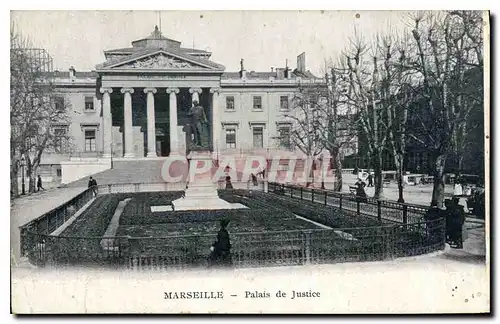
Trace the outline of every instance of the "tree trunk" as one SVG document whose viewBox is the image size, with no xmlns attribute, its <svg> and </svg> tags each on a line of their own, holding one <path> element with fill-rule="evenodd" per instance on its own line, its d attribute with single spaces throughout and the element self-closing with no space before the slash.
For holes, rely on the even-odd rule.
<svg viewBox="0 0 500 324">
<path fill-rule="evenodd" d="M 342 176 L 342 165 L 340 157 L 340 152 L 339 148 L 334 148 L 330 151 L 331 157 L 331 164 L 332 168 L 335 173 L 335 177 L 334 190 L 336 192 L 341 192 L 342 190 L 343 181 Z"/>
<path fill-rule="evenodd" d="M 304 171 L 306 175 L 306 187 L 310 187 L 313 182 L 314 184 L 314 161 L 312 157 L 307 155 L 304 165 L 305 170 Z"/>
<path fill-rule="evenodd" d="M 28 191 L 29 193 L 33 193 L 35 190 L 35 183 L 34 178 L 32 172 L 32 170 L 30 166 L 28 166 L 27 169 L 28 186 Z"/>
<path fill-rule="evenodd" d="M 16 167 L 16 166 L 12 167 L 11 168 L 10 176 L 11 178 L 10 180 L 11 184 L 10 188 L 11 192 L 11 197 L 16 197 L 19 195 L 18 180 L 18 173 Z"/>
<path fill-rule="evenodd" d="M 396 179 L 398 187 L 398 202 L 403 203 L 405 202 L 403 196 L 404 187 L 403 184 L 403 158 L 399 153 L 395 152 L 393 152 L 395 166 L 396 168 Z"/>
<path fill-rule="evenodd" d="M 431 205 L 437 204 L 439 207 L 443 207 L 445 189 L 444 182 L 444 172 L 447 154 L 443 153 L 439 153 L 435 155 L 434 166 L 433 165 L 434 170 L 433 174 L 434 178 L 433 189 L 432 196 Z"/>
<path fill-rule="evenodd" d="M 27 158 L 26 161 L 26 165 L 27 171 L 26 169 L 27 174 L 26 175 L 28 179 L 28 191 L 29 193 L 33 193 L 35 190 L 34 171 L 34 169 L 30 158 Z"/>
<path fill-rule="evenodd" d="M 403 195 L 404 190 L 403 177 L 402 171 L 397 171 L 396 178 L 397 178 L 398 190 L 398 202 L 400 203 L 404 203 L 405 201 Z"/>
<path fill-rule="evenodd" d="M 381 151 L 377 151 L 372 161 L 374 172 L 374 183 L 375 189 L 374 198 L 377 199 L 382 199 L 383 197 L 383 191 L 382 170 L 382 156 Z"/>
</svg>

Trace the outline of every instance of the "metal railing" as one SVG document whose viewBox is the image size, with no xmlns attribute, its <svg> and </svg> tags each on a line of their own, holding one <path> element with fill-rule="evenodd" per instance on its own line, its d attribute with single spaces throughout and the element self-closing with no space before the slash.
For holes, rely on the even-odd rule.
<svg viewBox="0 0 500 324">
<path fill-rule="evenodd" d="M 21 246 L 21 256 L 25 256 L 28 233 L 34 233 L 38 235 L 48 235 L 53 232 L 61 226 L 79 210 L 93 198 L 93 194 L 91 189 L 87 189 L 75 197 L 41 216 L 19 227 L 21 238 L 20 242 Z"/>
<path fill-rule="evenodd" d="M 182 182 L 170 183 L 166 182 L 150 183 L 131 183 L 98 185 L 98 194 L 127 193 L 149 192 L 170 191 L 182 191 L 186 189 L 186 182 L 180 181 Z M 233 189 L 256 190 L 265 190 L 266 186 L 266 181 L 259 180 L 257 186 L 254 186 L 251 181 L 237 181 L 231 182 Z M 226 189 L 226 183 L 223 179 L 216 183 L 216 189 Z"/>
<path fill-rule="evenodd" d="M 405 224 L 422 221 L 428 207 L 419 205 L 382 200 L 364 197 L 363 198 L 350 194 L 334 192 L 329 190 L 324 190 L 270 182 L 268 185 L 268 190 L 273 193 L 322 204 L 337 207 L 341 210 L 345 210 L 351 212 L 355 212 L 355 214 L 378 218 L 379 220 L 383 219 Z"/>
<path fill-rule="evenodd" d="M 429 222 L 395 226 L 391 225 L 370 227 L 335 229 L 299 230 L 238 233 L 231 234 L 231 251 L 232 265 L 237 268 L 274 266 L 297 265 L 384 260 L 433 252 L 444 248 L 444 219 Z M 209 247 L 215 241 L 216 235 L 194 235 L 154 237 L 67 237 L 44 235 L 29 232 L 27 236 L 31 243 L 31 248 L 27 254 L 32 263 L 39 266 L 62 266 L 87 265 L 138 270 L 204 267 L 208 267 Z M 416 228 L 425 230 L 416 236 Z"/>
<path fill-rule="evenodd" d="M 237 233 L 230 233 L 232 247 L 231 252 L 233 267 L 244 267 L 294 265 L 382 260 L 423 254 L 444 249 L 445 239 L 445 220 L 423 221 L 424 208 L 412 210 L 405 204 L 385 204 L 381 201 L 361 201 L 352 196 L 272 183 L 268 186 L 271 194 L 258 190 L 253 193 L 246 189 L 222 190 L 218 195 L 231 202 L 244 202 L 252 213 L 280 217 L 279 210 L 285 210 L 331 228 Z M 21 254 L 28 257 L 31 263 L 40 266 L 63 266 L 86 265 L 112 267 L 126 267 L 134 270 L 197 267 L 204 267 L 208 265 L 209 248 L 216 239 L 216 234 L 184 235 L 157 237 L 92 237 L 49 235 L 69 218 L 68 208 L 74 205 L 76 211 L 92 198 L 92 193 L 88 190 L 52 211 L 21 227 Z M 122 186 L 120 190 L 112 186 L 110 191 L 123 192 L 137 192 L 142 188 L 156 189 L 152 187 Z M 195 210 L 190 217 L 175 217 L 177 223 L 188 223 L 197 217 Z M 214 221 L 225 215 L 214 215 L 209 220 Z M 109 195 L 109 199 L 116 200 L 116 195 Z"/>
</svg>

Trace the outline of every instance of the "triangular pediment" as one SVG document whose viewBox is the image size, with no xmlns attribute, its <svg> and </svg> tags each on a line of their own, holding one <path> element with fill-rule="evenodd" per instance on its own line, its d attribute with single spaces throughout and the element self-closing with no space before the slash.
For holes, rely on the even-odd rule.
<svg viewBox="0 0 500 324">
<path fill-rule="evenodd" d="M 194 58 L 187 57 L 184 55 L 178 55 L 162 50 L 160 50 L 155 52 L 146 54 L 139 56 L 132 55 L 132 57 L 128 57 L 107 66 L 106 69 L 119 70 L 125 69 L 168 70 L 220 70 L 217 64 L 209 61 L 205 62 Z"/>
</svg>

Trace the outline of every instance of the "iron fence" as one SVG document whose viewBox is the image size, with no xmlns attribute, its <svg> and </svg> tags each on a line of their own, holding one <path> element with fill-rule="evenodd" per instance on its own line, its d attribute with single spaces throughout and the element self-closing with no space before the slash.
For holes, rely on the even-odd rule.
<svg viewBox="0 0 500 324">
<path fill-rule="evenodd" d="M 393 202 L 394 201 L 379 200 L 371 198 L 363 198 L 350 194 L 341 193 L 324 190 L 270 182 L 268 185 L 269 192 L 290 197 L 336 207 L 349 212 L 354 212 L 358 215 L 362 215 L 406 224 L 411 223 L 416 223 L 422 221 L 428 207 L 412 204 Z"/>
<path fill-rule="evenodd" d="M 186 189 L 187 182 L 174 182 L 170 183 L 166 182 L 160 182 L 158 183 L 119 183 L 98 185 L 98 194 L 127 193 L 150 192 L 173 191 L 182 191 Z M 258 185 L 254 186 L 251 181 L 233 181 L 231 182 L 233 189 L 256 190 L 264 191 L 266 186 L 265 181 L 258 181 Z M 222 180 L 215 184 L 217 189 L 226 189 L 226 182 Z"/>
<path fill-rule="evenodd" d="M 364 261 L 387 260 L 398 257 L 418 255 L 444 249 L 444 219 L 429 222 L 401 225 L 389 225 L 372 227 L 333 229 L 301 230 L 245 233 L 230 234 L 232 247 L 231 252 L 232 266 L 236 268 L 297 265 Z M 216 234 L 157 237 L 69 237 L 53 236 L 29 232 L 27 236 L 29 244 L 27 255 L 32 263 L 39 266 L 53 266 L 57 267 L 77 265 L 107 266 L 115 268 L 126 267 L 132 270 L 155 270 L 177 268 L 207 267 L 211 244 L 216 240 Z"/>
<path fill-rule="evenodd" d="M 243 267 L 293 265 L 382 260 L 422 254 L 443 249 L 445 240 L 445 219 L 423 222 L 424 207 L 368 199 L 362 200 L 352 196 L 321 190 L 269 183 L 269 191 L 275 194 L 266 194 L 257 189 L 254 193 L 247 188 L 218 191 L 222 198 L 232 202 L 243 202 L 251 208 L 285 208 L 297 214 L 333 228 L 317 229 L 235 233 L 230 235 L 232 246 L 231 251 L 233 266 L 239 268 Z M 156 237 L 74 237 L 49 235 L 56 229 L 93 197 L 90 188 L 66 203 L 21 227 L 21 254 L 29 258 L 32 264 L 43 266 L 93 265 L 112 267 L 126 267 L 137 270 L 152 269 L 206 267 L 208 263 L 209 249 L 216 238 L 215 234 Z M 164 184 L 124 184 L 99 187 L 100 194 L 120 192 L 162 191 Z"/>
<path fill-rule="evenodd" d="M 27 240 L 29 240 L 28 233 L 34 233 L 38 235 L 48 235 L 56 230 L 61 226 L 79 210 L 93 198 L 93 194 L 91 189 L 87 189 L 75 197 L 52 210 L 33 220 L 19 228 L 21 237 L 20 243 L 21 252 L 21 256 L 25 256 Z"/>
</svg>

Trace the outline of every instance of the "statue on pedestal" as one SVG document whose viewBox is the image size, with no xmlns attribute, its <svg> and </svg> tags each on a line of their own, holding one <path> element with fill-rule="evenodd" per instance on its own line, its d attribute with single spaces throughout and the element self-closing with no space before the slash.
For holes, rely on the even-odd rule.
<svg viewBox="0 0 500 324">
<path fill-rule="evenodd" d="M 209 145 L 206 134 L 206 127 L 209 123 L 203 107 L 196 101 L 193 101 L 193 105 L 189 110 L 187 114 L 190 118 L 190 126 L 191 134 L 193 134 L 193 140 L 191 149 L 208 149 Z"/>
</svg>

